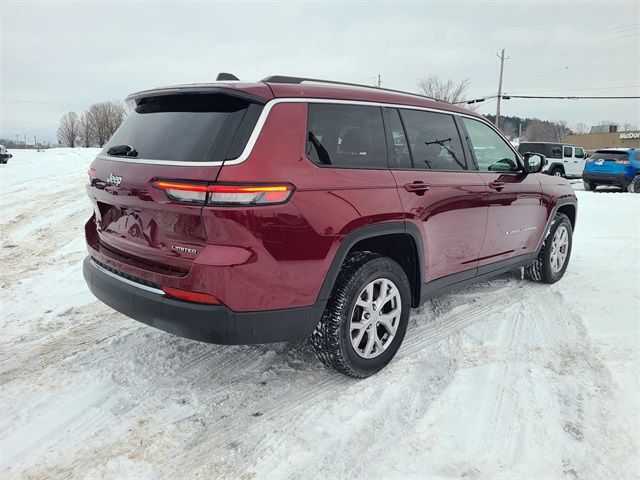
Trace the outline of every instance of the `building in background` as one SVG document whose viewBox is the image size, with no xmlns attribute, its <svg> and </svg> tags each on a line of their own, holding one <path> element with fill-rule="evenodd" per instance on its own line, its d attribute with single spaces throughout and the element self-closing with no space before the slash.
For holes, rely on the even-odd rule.
<svg viewBox="0 0 640 480">
<path fill-rule="evenodd" d="M 618 131 L 618 125 L 610 124 L 592 126 L 589 134 L 579 134 L 567 135 L 564 142 L 580 146 L 589 152 L 608 147 L 623 148 L 640 148 L 640 130 L 624 131 Z"/>
</svg>

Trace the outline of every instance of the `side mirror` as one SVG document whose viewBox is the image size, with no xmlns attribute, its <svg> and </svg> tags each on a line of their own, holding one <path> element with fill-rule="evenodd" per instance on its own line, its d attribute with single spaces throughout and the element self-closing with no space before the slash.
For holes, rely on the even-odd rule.
<svg viewBox="0 0 640 480">
<path fill-rule="evenodd" d="M 543 168 L 546 164 L 546 159 L 544 155 L 538 153 L 528 152 L 523 155 L 525 172 L 528 173 L 537 173 L 541 172 Z"/>
</svg>

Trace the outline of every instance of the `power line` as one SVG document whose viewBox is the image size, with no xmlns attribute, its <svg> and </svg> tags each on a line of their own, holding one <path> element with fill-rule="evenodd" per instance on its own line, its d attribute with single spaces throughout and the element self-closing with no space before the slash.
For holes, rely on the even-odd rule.
<svg viewBox="0 0 640 480">
<path fill-rule="evenodd" d="M 460 104 L 471 104 L 483 102 L 492 99 L 505 100 L 514 99 L 557 99 L 580 100 L 591 99 L 589 100 L 602 99 L 640 99 L 640 96 L 554 96 L 532 95 L 513 95 L 503 94 L 500 98 L 496 95 L 478 98 L 459 102 L 454 102 Z"/>
<path fill-rule="evenodd" d="M 46 102 L 42 102 L 26 100 L 16 99 L 0 98 L 1 101 L 5 101 L 18 103 L 37 104 L 42 105 L 57 106 L 72 107 L 76 107 L 85 108 L 87 105 L 70 104 L 52 103 Z"/>
</svg>

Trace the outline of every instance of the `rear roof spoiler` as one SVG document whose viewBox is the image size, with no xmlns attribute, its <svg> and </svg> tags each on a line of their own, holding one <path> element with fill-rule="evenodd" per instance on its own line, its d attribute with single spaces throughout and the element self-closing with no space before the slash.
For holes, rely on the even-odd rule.
<svg viewBox="0 0 640 480">
<path fill-rule="evenodd" d="M 173 95 L 190 94 L 222 94 L 242 99 L 257 104 L 263 105 L 268 101 L 261 97 L 238 89 L 210 84 L 200 84 L 198 85 L 189 85 L 164 87 L 146 90 L 134 93 L 128 96 L 125 100 L 127 104 L 138 103 L 138 101 L 144 98 Z"/>
</svg>

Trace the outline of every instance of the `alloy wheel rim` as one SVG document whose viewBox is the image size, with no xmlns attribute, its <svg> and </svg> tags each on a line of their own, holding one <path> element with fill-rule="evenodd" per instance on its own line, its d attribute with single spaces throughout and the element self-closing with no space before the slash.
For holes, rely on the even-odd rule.
<svg viewBox="0 0 640 480">
<path fill-rule="evenodd" d="M 379 356 L 387 349 L 394 339 L 399 325 L 402 308 L 400 293 L 397 287 L 390 279 L 380 278 L 371 282 L 364 287 L 358 296 L 350 318 L 349 332 L 351 344 L 357 354 L 362 358 L 371 359 Z"/>
<path fill-rule="evenodd" d="M 562 177 L 562 173 L 560 171 L 556 171 L 555 173 L 554 171 L 554 176 L 557 176 Z"/>
<path fill-rule="evenodd" d="M 568 255 L 569 243 L 569 234 L 567 228 L 561 225 L 556 231 L 552 239 L 550 259 L 551 264 L 551 268 L 554 273 L 561 271 L 566 261 Z"/>
</svg>

